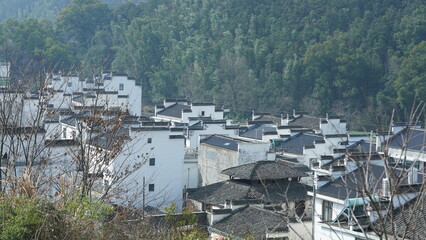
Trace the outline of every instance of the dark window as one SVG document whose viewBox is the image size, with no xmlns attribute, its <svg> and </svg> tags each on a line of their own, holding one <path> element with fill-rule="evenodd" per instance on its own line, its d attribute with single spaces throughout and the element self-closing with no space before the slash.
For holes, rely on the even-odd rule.
<svg viewBox="0 0 426 240">
<path fill-rule="evenodd" d="M 149 166 L 155 166 L 155 158 L 150 158 L 149 161 Z"/>
<path fill-rule="evenodd" d="M 152 143 L 152 138 L 148 138 L 147 143 Z"/>
<path fill-rule="evenodd" d="M 67 137 L 67 129 L 65 128 L 63 128 L 63 136 L 62 136 L 65 140 Z"/>
<path fill-rule="evenodd" d="M 148 189 L 150 192 L 154 191 L 155 187 L 154 188 L 154 184 L 149 184 Z"/>
<path fill-rule="evenodd" d="M 295 204 L 295 210 L 296 214 L 300 217 L 302 217 L 305 212 L 305 202 L 303 201 L 296 201 Z"/>
<path fill-rule="evenodd" d="M 67 85 L 68 87 L 72 87 L 72 82 L 68 82 Z"/>
<path fill-rule="evenodd" d="M 201 114 L 201 116 L 205 116 L 205 111 L 202 111 Z"/>
<path fill-rule="evenodd" d="M 124 85 L 125 84 L 121 83 L 119 85 L 119 90 L 124 90 Z"/>
<path fill-rule="evenodd" d="M 323 221 L 331 221 L 332 219 L 332 215 L 333 203 L 325 200 L 323 202 L 322 211 L 322 215 Z"/>
</svg>

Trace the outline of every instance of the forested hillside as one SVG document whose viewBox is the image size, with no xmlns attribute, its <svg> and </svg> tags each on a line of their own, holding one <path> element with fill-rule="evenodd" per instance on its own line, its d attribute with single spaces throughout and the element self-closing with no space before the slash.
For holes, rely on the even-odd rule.
<svg viewBox="0 0 426 240">
<path fill-rule="evenodd" d="M 20 19 L 29 18 L 34 18 L 54 20 L 59 11 L 64 8 L 70 4 L 72 0 L 0 0 L 0 22 L 2 22 L 9 18 L 16 18 Z M 106 3 L 111 7 L 113 7 L 119 4 L 124 3 L 129 1 L 134 2 L 141 2 L 145 0 L 101 0 L 101 2 Z"/>
<path fill-rule="evenodd" d="M 144 83 L 144 104 L 156 103 L 165 97 L 187 96 L 196 101 L 214 101 L 229 107 L 238 114 L 246 114 L 253 110 L 281 113 L 295 108 L 318 114 L 328 113 L 352 117 L 356 115 L 373 122 L 384 122 L 394 108 L 401 121 L 410 113 L 415 97 L 417 101 L 426 100 L 426 8 L 424 0 L 353 0 L 349 1 L 331 0 L 293 0 L 279 1 L 239 0 L 151 0 L 144 3 L 124 3 L 111 8 L 97 0 L 73 0 L 68 7 L 59 12 L 54 23 L 47 21 L 27 19 L 22 21 L 9 20 L 0 25 L 0 38 L 4 57 L 6 49 L 16 62 L 14 69 L 15 75 L 24 68 L 32 71 L 39 66 L 76 71 L 89 75 L 104 69 L 109 69 L 126 72 Z M 55 1 L 59 8 L 63 1 Z"/>
</svg>

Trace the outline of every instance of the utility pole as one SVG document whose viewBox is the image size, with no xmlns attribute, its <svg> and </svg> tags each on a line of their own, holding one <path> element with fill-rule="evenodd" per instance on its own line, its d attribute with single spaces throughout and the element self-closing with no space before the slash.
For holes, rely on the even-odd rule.
<svg viewBox="0 0 426 240">
<path fill-rule="evenodd" d="M 312 208 L 312 240 L 315 240 L 315 221 L 316 211 L 315 207 L 316 203 L 317 180 L 316 176 L 316 172 L 314 169 L 313 174 L 313 191 Z"/>
<path fill-rule="evenodd" d="M 142 202 L 143 200 L 142 205 L 142 219 L 144 219 L 145 215 L 145 177 L 143 177 L 143 197 Z"/>
</svg>

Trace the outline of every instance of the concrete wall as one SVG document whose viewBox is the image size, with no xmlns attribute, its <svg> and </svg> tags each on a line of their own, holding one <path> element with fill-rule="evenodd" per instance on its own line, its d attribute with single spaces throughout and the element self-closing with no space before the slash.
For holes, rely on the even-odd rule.
<svg viewBox="0 0 426 240">
<path fill-rule="evenodd" d="M 226 180 L 229 178 L 227 175 L 220 174 L 221 170 L 239 165 L 239 155 L 238 151 L 231 150 L 212 146 L 205 144 L 200 144 L 199 150 L 198 161 L 198 165 L 201 177 L 201 182 L 199 183 L 203 186 Z"/>
<path fill-rule="evenodd" d="M 255 162 L 257 161 L 268 160 L 269 144 L 269 143 L 258 142 L 254 143 L 250 142 L 239 142 L 239 150 L 238 165 Z"/>
</svg>

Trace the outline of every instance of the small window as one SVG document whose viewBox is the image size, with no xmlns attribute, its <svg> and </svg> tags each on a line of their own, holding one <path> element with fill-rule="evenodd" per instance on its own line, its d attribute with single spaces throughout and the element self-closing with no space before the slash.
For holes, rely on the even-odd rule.
<svg viewBox="0 0 426 240">
<path fill-rule="evenodd" d="M 322 215 L 323 221 L 327 222 L 332 220 L 332 217 L 333 203 L 325 200 L 323 202 L 322 211 Z"/>
<path fill-rule="evenodd" d="M 125 84 L 121 83 L 119 85 L 119 90 L 122 90 L 120 91 L 124 90 L 124 85 Z"/>
<path fill-rule="evenodd" d="M 201 116 L 205 116 L 205 111 L 202 111 L 201 114 Z"/>
<path fill-rule="evenodd" d="M 149 161 L 149 166 L 155 166 L 155 158 L 150 158 Z"/>
<path fill-rule="evenodd" d="M 62 136 L 65 140 L 67 137 L 67 129 L 65 128 L 63 128 Z"/>
<path fill-rule="evenodd" d="M 148 185 L 148 189 L 150 192 L 154 191 L 155 187 L 154 188 L 154 184 L 150 184 Z"/>
<path fill-rule="evenodd" d="M 147 143 L 152 143 L 152 138 L 148 138 L 147 141 Z"/>
<path fill-rule="evenodd" d="M 72 87 L 72 82 L 68 82 L 67 85 L 68 87 Z"/>
<path fill-rule="evenodd" d="M 311 158 L 310 157 L 309 162 L 311 168 L 318 167 L 319 167 L 319 163 L 317 158 Z"/>
</svg>

